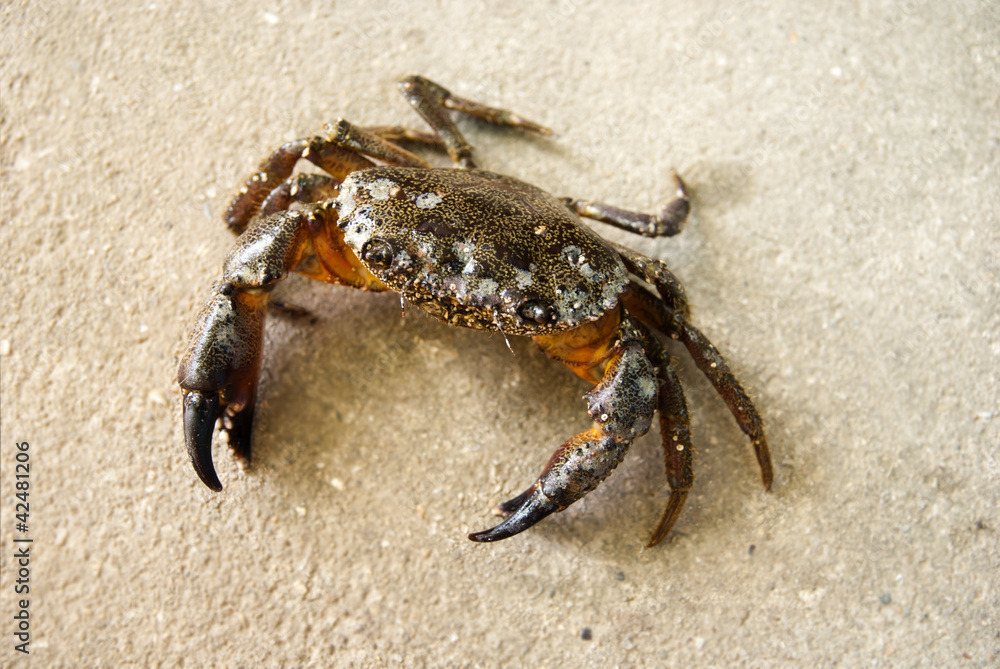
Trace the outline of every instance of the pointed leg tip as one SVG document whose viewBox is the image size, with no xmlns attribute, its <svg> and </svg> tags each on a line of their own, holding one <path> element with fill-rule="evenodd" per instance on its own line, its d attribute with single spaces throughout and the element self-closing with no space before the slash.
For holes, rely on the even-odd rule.
<svg viewBox="0 0 1000 669">
<path fill-rule="evenodd" d="M 662 534 L 654 533 L 644 548 L 651 549 L 664 544 L 668 544 L 675 541 L 675 537 L 680 536 L 680 532 L 676 534 L 669 531 Z"/>
<path fill-rule="evenodd" d="M 658 529 L 650 538 L 645 547 L 645 548 L 650 549 L 655 547 L 662 543 L 667 533 L 665 532 L 661 533 Z"/>
<path fill-rule="evenodd" d="M 510 518 L 489 529 L 469 534 L 468 538 L 472 541 L 480 543 L 494 542 L 509 538 L 529 528 L 548 513 L 546 513 L 534 520 L 529 520 L 525 518 Z"/>
<path fill-rule="evenodd" d="M 684 506 L 688 492 L 687 488 L 681 489 L 675 488 L 671 492 L 667 505 L 657 526 L 654 530 L 648 543 L 646 548 L 651 548 L 659 544 L 669 536 Z"/>
<path fill-rule="evenodd" d="M 669 533 L 672 528 L 676 517 L 664 518 L 654 531 L 646 545 L 646 548 L 652 548 L 662 543 Z"/>
<path fill-rule="evenodd" d="M 766 451 L 766 442 L 764 442 L 764 454 L 759 461 L 761 472 L 761 480 L 766 492 L 771 492 L 774 478 L 773 466 L 770 457 L 769 452 Z"/>
<path fill-rule="evenodd" d="M 199 479 L 209 488 L 215 492 L 220 492 L 223 488 L 221 483 L 214 468 L 211 451 L 211 432 L 206 446 L 199 444 L 193 450 L 189 444 L 189 454 L 192 464 Z"/>
<path fill-rule="evenodd" d="M 481 531 L 471 533 L 467 536 L 470 540 L 479 543 L 484 543 L 493 542 L 508 538 L 518 533 L 527 527 L 519 527 L 515 524 L 510 522 L 510 518 L 507 518 L 495 526 Z"/>
</svg>

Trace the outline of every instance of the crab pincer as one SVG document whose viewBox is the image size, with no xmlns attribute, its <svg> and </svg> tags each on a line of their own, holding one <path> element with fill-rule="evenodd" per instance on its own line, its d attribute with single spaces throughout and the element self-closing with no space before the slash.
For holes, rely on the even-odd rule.
<svg viewBox="0 0 1000 669">
<path fill-rule="evenodd" d="M 236 290 L 232 284 L 224 282 L 216 287 L 203 309 L 178 372 L 178 381 L 183 393 L 183 423 L 188 454 L 199 478 L 212 490 L 218 491 L 223 489 L 214 469 L 211 451 L 214 428 L 218 419 L 223 417 L 223 431 L 228 434 L 229 444 L 238 455 L 249 462 L 251 455 L 251 434 L 257 385 L 261 363 L 266 296 Z"/>
<path fill-rule="evenodd" d="M 508 518 L 492 529 L 468 535 L 472 541 L 487 542 L 510 537 L 530 527 L 552 513 L 563 510 L 596 488 L 621 462 L 633 440 L 648 432 L 656 406 L 657 390 L 656 371 L 644 352 L 640 331 L 631 318 L 626 317 L 612 334 L 610 342 L 600 342 L 604 329 L 601 324 L 589 329 L 594 337 L 592 343 L 606 345 L 589 347 L 596 355 L 588 367 L 596 373 L 604 370 L 601 380 L 585 397 L 589 405 L 589 414 L 594 420 L 593 427 L 572 437 L 556 450 L 536 482 L 520 495 L 498 506 L 497 511 Z M 535 337 L 543 349 L 561 338 Z"/>
</svg>

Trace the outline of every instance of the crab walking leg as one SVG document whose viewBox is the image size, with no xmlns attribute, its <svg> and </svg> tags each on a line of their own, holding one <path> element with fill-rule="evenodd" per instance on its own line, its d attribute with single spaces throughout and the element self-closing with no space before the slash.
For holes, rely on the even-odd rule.
<svg viewBox="0 0 1000 669">
<path fill-rule="evenodd" d="M 256 214 L 266 215 L 282 208 L 274 205 L 274 198 L 286 196 L 293 183 L 289 179 L 298 160 L 306 159 L 332 176 L 334 183 L 342 181 L 353 171 L 374 167 L 374 163 L 360 154 L 366 154 L 393 164 L 429 167 L 425 161 L 395 145 L 392 141 L 409 141 L 439 149 L 445 148 L 442 140 L 435 135 L 399 126 L 377 126 L 366 128 L 358 128 L 341 119 L 328 126 L 328 135 L 294 140 L 282 145 L 260 164 L 231 203 L 224 217 L 228 226 L 237 234 L 242 233 Z M 319 195 L 295 198 L 301 201 L 314 202 L 322 199 Z M 301 175 L 311 177 L 319 175 Z"/>
<path fill-rule="evenodd" d="M 682 314 L 686 318 L 689 314 L 689 306 L 687 296 L 682 284 L 662 261 L 641 254 L 625 247 L 615 244 L 614 246 L 629 272 L 641 278 L 655 287 L 669 309 Z"/>
<path fill-rule="evenodd" d="M 659 416 L 667 479 L 671 489 L 669 500 L 663 514 L 646 547 L 652 547 L 658 544 L 668 535 L 682 510 L 693 483 L 692 451 L 690 433 L 690 420 L 687 405 L 680 382 L 670 365 L 670 358 L 662 346 L 651 333 L 646 332 L 646 349 L 655 367 L 659 386 L 657 406 Z"/>
<path fill-rule="evenodd" d="M 224 219 L 232 231 L 238 234 L 244 232 L 251 221 L 258 213 L 270 194 L 290 177 L 299 159 L 306 159 L 341 182 L 350 172 L 374 166 L 371 161 L 348 148 L 340 146 L 323 137 L 314 137 L 309 139 L 298 139 L 283 144 L 258 166 L 257 170 L 246 182 L 227 209 Z"/>
<path fill-rule="evenodd" d="M 329 141 L 362 154 L 396 165 L 415 167 L 429 168 L 430 164 L 414 154 L 379 136 L 340 118 L 336 121 L 326 126 Z"/>
<path fill-rule="evenodd" d="M 675 196 L 658 215 L 653 215 L 625 210 L 606 204 L 569 198 L 563 199 L 567 206 L 578 215 L 609 224 L 634 233 L 649 237 L 668 236 L 676 235 L 681 231 L 690 209 L 690 203 L 684 183 L 675 171 L 672 175 L 675 188 Z"/>
<path fill-rule="evenodd" d="M 673 322 L 674 328 L 669 334 L 683 343 L 700 370 L 711 382 L 720 396 L 724 399 L 743 432 L 750 438 L 761 473 L 763 485 L 770 492 L 773 482 L 773 471 L 769 448 L 763 429 L 763 422 L 747 393 L 729 369 L 724 359 L 712 343 L 694 326 L 677 314 L 674 314 Z"/>
<path fill-rule="evenodd" d="M 390 142 L 396 143 L 401 142 L 410 142 L 427 146 L 432 148 L 447 151 L 442 139 L 435 133 L 430 133 L 413 129 L 403 126 L 368 126 L 363 128 L 365 132 L 376 135 L 381 138 Z"/>
<path fill-rule="evenodd" d="M 576 435 L 557 449 L 536 482 L 522 494 L 500 505 L 497 509 L 508 518 L 494 528 L 469 535 L 472 541 L 486 542 L 504 539 L 525 530 L 552 513 L 563 510 L 597 487 L 620 463 L 633 440 L 648 431 L 656 403 L 657 391 L 653 367 L 644 352 L 641 336 L 627 318 L 618 329 L 616 343 L 607 361 L 602 380 L 584 396 L 589 405 L 589 412 L 594 421 L 593 427 Z M 538 336 L 539 343 L 545 346 L 545 338 Z"/>
<path fill-rule="evenodd" d="M 751 440 L 761 473 L 763 485 L 769 492 L 773 481 L 773 471 L 769 447 L 764 433 L 763 422 L 751 399 L 733 374 L 722 356 L 712 343 L 679 312 L 671 310 L 666 304 L 640 285 L 632 281 L 622 297 L 627 309 L 640 320 L 683 344 L 699 369 L 709 380 L 726 403 L 741 429 Z"/>
<path fill-rule="evenodd" d="M 284 143 L 267 158 L 260 163 L 255 173 L 249 177 L 244 185 L 231 202 L 223 218 L 226 223 L 234 233 L 241 234 L 255 215 L 269 193 L 290 176 L 296 164 L 310 143 L 307 139 L 298 139 Z"/>
<path fill-rule="evenodd" d="M 266 217 L 289 209 L 293 202 L 306 203 L 312 203 L 334 198 L 339 194 L 340 183 L 326 175 L 306 173 L 300 173 L 290 177 L 271 191 L 260 206 L 259 217 Z"/>
<path fill-rule="evenodd" d="M 516 127 L 546 135 L 551 135 L 551 130 L 504 109 L 490 107 L 454 95 L 443 87 L 421 76 L 408 76 L 399 82 L 398 86 L 403 96 L 437 133 L 443 141 L 453 162 L 464 168 L 476 168 L 472 155 L 473 150 L 448 114 L 449 108 L 481 119 L 493 124 Z"/>
</svg>

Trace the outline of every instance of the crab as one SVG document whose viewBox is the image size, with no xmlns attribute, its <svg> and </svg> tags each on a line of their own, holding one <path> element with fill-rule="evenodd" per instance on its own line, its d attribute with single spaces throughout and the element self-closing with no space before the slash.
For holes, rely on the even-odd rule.
<svg viewBox="0 0 1000 669">
<path fill-rule="evenodd" d="M 342 119 L 325 126 L 326 134 L 284 143 L 262 163 L 230 204 L 224 220 L 239 237 L 199 316 L 178 371 L 186 446 L 196 474 L 213 492 L 223 489 L 212 462 L 212 443 L 217 421 L 236 455 L 249 463 L 254 410 L 263 349 L 265 318 L 272 289 L 292 272 L 322 281 L 370 291 L 392 291 L 449 325 L 530 337 L 548 355 L 594 386 L 585 396 L 592 425 L 558 447 L 533 485 L 495 509 L 504 518 L 496 527 L 468 535 L 472 541 L 489 542 L 511 537 L 592 492 L 620 463 L 634 439 L 646 433 L 658 411 L 670 495 L 665 509 L 647 544 L 653 547 L 669 535 L 694 482 L 688 408 L 681 385 L 658 334 L 681 343 L 721 396 L 753 446 L 765 489 L 770 490 L 774 473 L 761 419 L 751 400 L 716 348 L 690 321 L 685 290 L 664 263 L 604 239 L 580 221 L 585 217 L 651 238 L 680 233 L 691 205 L 682 179 L 672 174 L 674 198 L 655 216 L 591 201 L 557 197 L 515 178 L 480 170 L 450 110 L 493 124 L 550 136 L 551 130 L 513 113 L 461 98 L 426 78 L 411 75 L 398 83 L 401 93 L 433 130 L 433 134 L 396 126 L 358 127 Z M 454 168 L 435 168 L 400 144 L 416 144 L 448 152 Z M 324 174 L 292 173 L 301 158 L 318 167 Z"/>
</svg>

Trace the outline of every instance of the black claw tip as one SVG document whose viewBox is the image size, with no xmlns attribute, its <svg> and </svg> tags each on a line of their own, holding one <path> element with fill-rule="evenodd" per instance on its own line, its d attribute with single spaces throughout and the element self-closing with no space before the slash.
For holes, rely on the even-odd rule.
<svg viewBox="0 0 1000 669">
<path fill-rule="evenodd" d="M 471 541 L 482 543 L 496 541 L 500 539 L 507 538 L 506 536 L 497 536 L 493 531 L 498 528 L 494 528 L 490 530 L 486 530 L 469 534 L 468 537 Z"/>
<path fill-rule="evenodd" d="M 536 484 L 518 496 L 500 505 L 499 509 L 510 516 L 493 528 L 468 535 L 469 540 L 480 542 L 492 542 L 511 537 L 529 528 L 549 515 L 559 510 L 538 488 Z"/>
<path fill-rule="evenodd" d="M 192 464 L 201 481 L 212 490 L 217 492 L 222 490 L 222 485 L 217 476 L 212 460 L 212 439 L 215 423 L 222 412 L 219 395 L 214 393 L 207 396 L 196 390 L 186 394 L 184 398 L 183 418 L 186 444 Z"/>
</svg>

